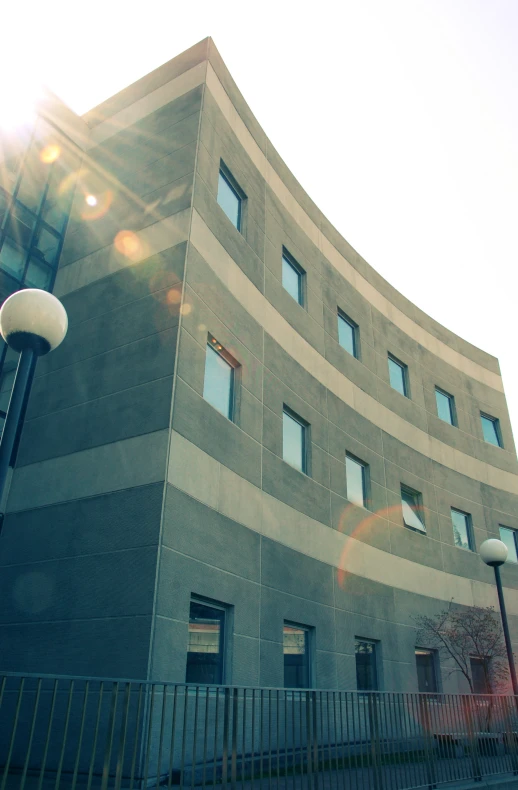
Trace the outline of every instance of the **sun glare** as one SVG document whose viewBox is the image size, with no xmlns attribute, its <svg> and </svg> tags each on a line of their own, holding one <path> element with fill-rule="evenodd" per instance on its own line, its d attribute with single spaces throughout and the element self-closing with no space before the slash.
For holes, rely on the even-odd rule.
<svg viewBox="0 0 518 790">
<path fill-rule="evenodd" d="M 85 201 L 89 207 L 95 207 L 97 204 L 97 199 L 94 194 L 90 194 L 85 197 Z"/>
<path fill-rule="evenodd" d="M 14 131 L 20 128 L 32 125 L 36 119 L 38 102 L 43 96 L 43 90 L 41 85 L 28 79 L 22 75 L 14 77 L 11 75 L 0 84 L 0 128 L 7 131 Z"/>
</svg>

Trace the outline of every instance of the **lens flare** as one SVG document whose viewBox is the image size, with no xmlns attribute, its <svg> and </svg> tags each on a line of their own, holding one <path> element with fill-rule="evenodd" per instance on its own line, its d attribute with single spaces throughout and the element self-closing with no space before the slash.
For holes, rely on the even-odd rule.
<svg viewBox="0 0 518 790">
<path fill-rule="evenodd" d="M 80 215 L 83 220 L 90 221 L 96 220 L 106 215 L 113 203 L 114 199 L 114 193 L 110 190 L 106 190 L 104 193 L 96 192 L 94 195 L 92 192 L 86 191 L 84 195 L 84 204 L 80 213 Z"/>
<path fill-rule="evenodd" d="M 140 260 L 144 257 L 144 246 L 136 233 L 128 230 L 121 230 L 116 234 L 114 241 L 114 245 L 117 251 L 134 262 Z"/>
<path fill-rule="evenodd" d="M 181 300 L 181 290 L 177 288 L 172 288 L 168 291 L 166 299 L 169 304 L 179 304 Z"/>
<path fill-rule="evenodd" d="M 188 303 L 184 303 L 181 307 L 179 312 L 183 315 L 188 315 L 191 313 L 192 309 L 192 305 Z"/>
<path fill-rule="evenodd" d="M 88 206 L 93 207 L 97 206 L 98 202 L 96 197 L 92 194 L 90 194 L 85 197 L 85 202 L 86 202 Z"/>
<path fill-rule="evenodd" d="M 50 144 L 45 146 L 40 153 L 40 159 L 42 163 L 47 164 L 51 164 L 55 162 L 59 157 L 61 153 L 61 147 L 56 144 Z"/>
</svg>

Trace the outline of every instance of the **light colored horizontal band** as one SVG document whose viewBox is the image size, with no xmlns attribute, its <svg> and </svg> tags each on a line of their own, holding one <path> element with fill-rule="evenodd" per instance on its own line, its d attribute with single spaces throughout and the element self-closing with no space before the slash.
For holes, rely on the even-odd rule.
<svg viewBox="0 0 518 790">
<path fill-rule="evenodd" d="M 114 243 L 106 246 L 78 260 L 59 269 L 53 293 L 60 298 L 67 294 L 127 267 L 132 266 L 145 259 L 187 240 L 189 231 L 190 209 L 188 208 L 161 220 L 137 232 L 131 232 L 127 242 L 128 256 L 116 250 Z"/>
<path fill-rule="evenodd" d="M 497 606 L 496 590 L 493 585 L 455 575 L 417 563 L 379 549 L 340 532 L 305 515 L 261 490 L 220 463 L 178 433 L 172 431 L 167 479 L 172 485 L 237 522 L 281 544 L 338 569 L 346 590 L 347 572 L 391 587 L 447 602 L 451 600 L 464 605 Z M 511 614 L 518 614 L 518 590 L 506 589 L 506 604 Z M 370 518 L 370 513 L 366 512 L 366 519 Z"/>
<path fill-rule="evenodd" d="M 352 408 L 375 425 L 413 449 L 447 467 L 476 480 L 518 495 L 518 476 L 487 464 L 460 451 L 431 436 L 402 418 L 354 384 L 333 366 L 290 325 L 252 283 L 221 245 L 197 211 L 193 210 L 191 230 L 191 242 L 230 292 L 266 332 L 299 364 L 311 375 Z"/>
</svg>

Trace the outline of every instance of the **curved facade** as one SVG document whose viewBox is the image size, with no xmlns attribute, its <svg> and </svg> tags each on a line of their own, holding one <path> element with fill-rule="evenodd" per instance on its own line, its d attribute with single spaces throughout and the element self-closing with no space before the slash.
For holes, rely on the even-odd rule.
<svg viewBox="0 0 518 790">
<path fill-rule="evenodd" d="M 478 546 L 505 526 L 509 542 L 518 528 L 518 467 L 498 362 L 426 316 L 379 276 L 333 228 L 289 172 L 249 110 L 209 38 L 77 120 L 77 137 L 84 159 L 54 290 L 69 311 L 71 329 L 64 345 L 38 365 L 9 496 L 0 548 L 6 608 L 1 640 L 3 669 L 270 686 L 296 685 L 351 689 L 372 683 L 385 690 L 418 690 L 414 615 L 436 612 L 448 605 L 497 604 L 492 573 L 479 559 Z M 512 634 L 518 638 L 518 564 L 509 562 L 503 570 Z M 460 680 L 432 656 L 438 690 L 465 691 Z M 89 192 L 99 199 L 94 211 L 84 205 Z"/>
</svg>

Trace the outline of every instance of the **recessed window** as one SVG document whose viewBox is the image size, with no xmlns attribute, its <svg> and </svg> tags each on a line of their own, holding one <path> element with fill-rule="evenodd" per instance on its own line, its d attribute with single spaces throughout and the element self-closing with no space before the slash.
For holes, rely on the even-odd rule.
<svg viewBox="0 0 518 790">
<path fill-rule="evenodd" d="M 229 419 L 233 419 L 233 405 L 235 366 L 231 364 L 229 356 L 215 338 L 209 336 L 206 351 L 205 374 L 203 396 L 211 405 Z"/>
<path fill-rule="evenodd" d="M 485 666 L 490 660 L 482 657 L 470 657 L 470 663 L 473 689 L 473 693 L 478 694 L 487 694 L 489 691 L 486 677 Z"/>
<path fill-rule="evenodd" d="M 454 400 L 453 396 L 436 387 L 435 389 L 437 412 L 438 417 L 451 425 L 456 425 Z"/>
<path fill-rule="evenodd" d="M 418 683 L 418 691 L 424 693 L 436 693 L 438 689 L 436 671 L 436 667 L 435 652 L 431 650 L 416 648 L 415 653 L 417 673 Z"/>
<path fill-rule="evenodd" d="M 224 683 L 225 621 L 227 612 L 225 606 L 193 599 L 190 604 L 186 677 L 186 683 L 211 684 L 219 684 Z"/>
<path fill-rule="evenodd" d="M 469 514 L 452 508 L 451 513 L 454 541 L 455 545 L 465 549 L 474 550 L 474 545 L 472 531 L 471 518 Z"/>
<path fill-rule="evenodd" d="M 367 640 L 356 638 L 355 645 L 356 670 L 357 688 L 360 691 L 372 691 L 378 689 L 377 654 L 377 643 Z"/>
<path fill-rule="evenodd" d="M 390 385 L 401 394 L 408 398 L 408 370 L 406 365 L 389 354 L 388 361 Z"/>
<path fill-rule="evenodd" d="M 306 473 L 307 469 L 306 454 L 307 430 L 307 425 L 302 419 L 285 407 L 283 411 L 283 460 L 300 471 Z"/>
<path fill-rule="evenodd" d="M 282 256 L 282 284 L 284 288 L 301 307 L 304 302 L 304 272 L 302 269 L 285 250 Z"/>
<path fill-rule="evenodd" d="M 367 465 L 362 462 L 350 454 L 346 454 L 346 495 L 348 500 L 353 503 L 362 507 L 366 507 L 367 493 L 367 475 L 368 477 Z"/>
<path fill-rule="evenodd" d="M 242 212 L 243 196 L 230 174 L 227 170 L 222 168 L 219 173 L 217 200 L 218 203 L 234 226 L 240 231 L 242 227 Z"/>
<path fill-rule="evenodd" d="M 338 336 L 339 344 L 354 357 L 358 358 L 358 325 L 339 311 L 338 314 Z"/>
<path fill-rule="evenodd" d="M 310 639 L 312 629 L 301 625 L 285 622 L 283 629 L 284 678 L 284 686 L 287 688 L 310 688 L 310 662 L 311 658 L 310 653 Z"/>
<path fill-rule="evenodd" d="M 499 529 L 501 541 L 504 542 L 508 550 L 507 562 L 511 562 L 518 563 L 517 539 L 518 535 L 517 531 L 508 527 L 500 526 Z"/>
<path fill-rule="evenodd" d="M 489 443 L 496 446 L 501 447 L 503 446 L 500 429 L 499 420 L 490 416 L 481 413 L 481 420 L 484 440 Z"/>
<path fill-rule="evenodd" d="M 421 502 L 421 493 L 401 485 L 401 494 L 403 518 L 404 524 L 408 527 L 422 532 L 426 532 L 423 515 L 423 510 Z"/>
</svg>

